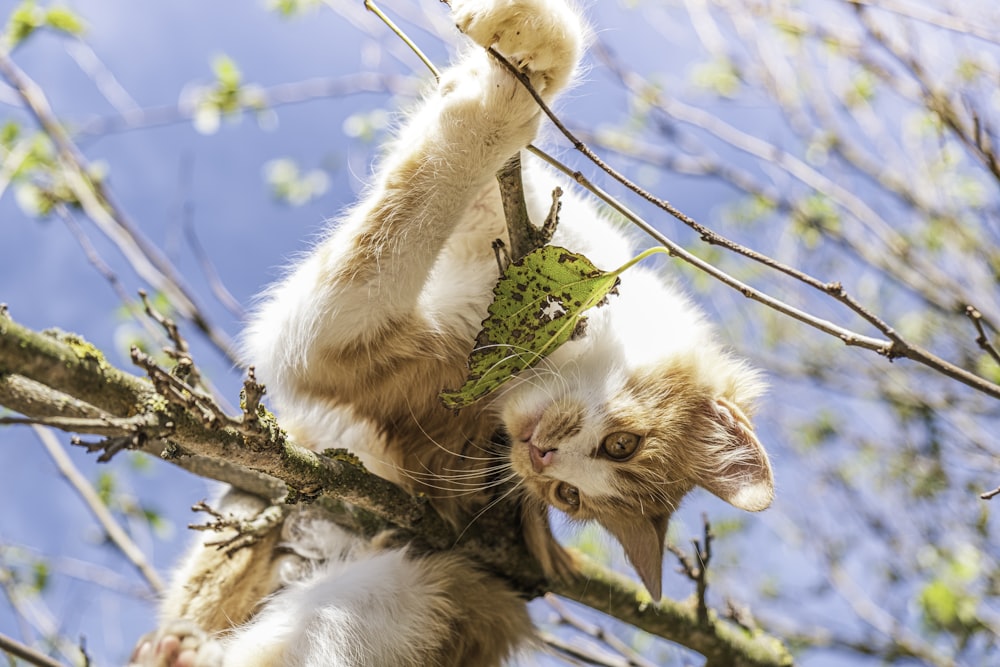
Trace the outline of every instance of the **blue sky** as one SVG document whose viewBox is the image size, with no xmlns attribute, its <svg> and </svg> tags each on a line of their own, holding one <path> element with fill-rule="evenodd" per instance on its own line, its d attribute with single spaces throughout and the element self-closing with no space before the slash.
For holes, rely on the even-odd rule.
<svg viewBox="0 0 1000 667">
<path fill-rule="evenodd" d="M 276 127 L 261 127 L 251 115 L 223 123 L 217 132 L 205 136 L 187 122 L 78 138 L 89 161 L 107 165 L 110 189 L 149 239 L 164 248 L 220 327 L 233 337 L 239 333 L 239 318 L 218 305 L 183 235 L 188 220 L 226 286 L 244 307 L 341 207 L 348 205 L 367 176 L 373 157 L 373 144 L 347 135 L 346 128 L 372 110 L 397 108 L 391 94 L 365 93 L 278 107 Z M 244 80 L 264 87 L 364 71 L 425 76 L 417 59 L 371 17 L 355 11 L 349 19 L 326 8 L 286 21 L 259 2 L 132 2 L 128 0 L 76 0 L 70 4 L 87 22 L 86 41 L 138 107 L 175 106 L 192 84 L 212 81 L 211 62 L 224 53 L 239 66 Z M 22 213 L 11 188 L 0 197 L 0 297 L 16 320 L 34 328 L 57 327 L 82 334 L 122 367 L 129 367 L 125 343 L 137 326 L 122 315 L 115 293 L 85 258 L 75 237 L 59 219 L 33 220 Z M 0 546 L 27 546 L 48 557 L 73 557 L 96 563 L 133 583 L 140 581 L 115 550 L 99 542 L 100 533 L 28 428 L 1 428 L 0 435 Z M 61 574 L 54 559 L 51 589 L 44 598 L 67 637 L 85 636 L 98 665 L 118 664 L 137 636 L 154 625 L 152 605 Z M 165 528 L 155 535 L 134 522 L 135 537 L 161 572 L 168 572 L 186 543 L 191 504 L 212 494 L 212 486 L 161 463 L 136 469 L 125 459 L 114 464 L 118 497 L 139 502 L 165 515 Z M 809 559 L 783 530 L 782 503 L 795 504 L 796 498 L 779 495 L 776 519 L 754 525 L 748 537 L 733 537 L 719 557 L 737 565 L 717 583 L 727 595 L 750 600 L 776 571 L 790 588 L 811 583 Z M 601 37 L 614 44 L 619 56 L 637 67 L 674 72 L 664 85 L 681 85 L 695 56 L 684 26 L 667 25 L 663 34 L 644 28 L 661 27 L 667 16 L 651 2 L 643 13 L 625 13 L 609 1 L 593 7 L 591 15 Z M 62 37 L 39 33 L 14 53 L 16 62 L 42 86 L 58 116 L 74 128 L 117 113 L 73 58 Z M 628 114 L 628 103 L 596 65 L 562 103 L 579 125 L 621 121 Z M 269 194 L 263 167 L 276 158 L 291 158 L 304 170 L 323 169 L 329 180 L 329 190 L 303 206 L 290 207 Z M 712 220 L 736 197 L 731 190 L 705 179 L 660 176 L 650 182 L 669 192 L 675 204 L 699 220 Z M 447 51 L 434 31 L 448 32 L 444 6 L 432 0 L 390 3 L 403 17 L 402 23 L 438 63 L 445 64 Z M 231 364 L 188 328 L 196 360 L 227 397 L 236 397 L 241 377 Z M 85 234 L 131 293 L 143 286 L 116 249 L 80 216 Z M 808 411 L 814 395 L 802 387 L 782 405 L 765 405 L 759 417 L 766 440 L 778 437 L 775 424 L 780 416 Z M 735 516 L 707 494 L 697 494 L 679 516 L 680 534 L 697 535 L 700 511 L 725 519 Z M 716 291 L 705 309 L 743 319 L 760 313 L 736 294 Z M 765 137 L 781 132 L 775 118 L 764 109 L 746 105 L 734 111 Z M 799 475 L 777 442 L 775 463 L 780 488 L 802 490 Z M 0 116 L 32 125 L 0 83 Z M 75 449 L 70 454 L 86 476 L 96 480 L 102 472 L 92 458 Z M 7 607 L 0 603 L 0 632 L 21 637 L 21 629 Z M 668 574 L 666 594 L 687 597 L 690 583 Z M 837 603 L 821 598 L 803 608 L 822 606 L 835 626 Z M 834 655 L 814 656 L 809 665 L 847 664 Z M 422 12 L 437 29 L 431 31 L 405 18 Z M 0 17 L 13 8 L 13 0 L 0 0 Z M 556 153 L 575 161 L 565 145 Z"/>
</svg>

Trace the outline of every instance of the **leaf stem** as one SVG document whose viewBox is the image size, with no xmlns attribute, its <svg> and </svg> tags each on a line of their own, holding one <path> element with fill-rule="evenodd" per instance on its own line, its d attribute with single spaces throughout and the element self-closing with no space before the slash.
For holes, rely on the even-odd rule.
<svg viewBox="0 0 1000 667">
<path fill-rule="evenodd" d="M 672 250 L 664 246 L 654 246 L 644 251 L 637 256 L 627 262 L 616 270 L 610 272 L 611 275 L 618 277 L 627 270 L 645 259 L 655 254 L 665 254 L 671 257 L 674 253 Z"/>
</svg>

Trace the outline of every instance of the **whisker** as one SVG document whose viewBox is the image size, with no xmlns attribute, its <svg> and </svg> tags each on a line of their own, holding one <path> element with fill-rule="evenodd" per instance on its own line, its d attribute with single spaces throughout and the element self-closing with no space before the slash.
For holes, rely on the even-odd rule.
<svg viewBox="0 0 1000 667">
<path fill-rule="evenodd" d="M 488 511 L 512 495 L 515 491 L 519 489 L 523 483 L 523 479 L 515 473 L 511 478 L 518 477 L 518 482 L 501 496 L 495 499 L 489 503 L 472 517 L 455 540 L 456 545 L 461 540 L 464 535 L 475 522 Z"/>
</svg>

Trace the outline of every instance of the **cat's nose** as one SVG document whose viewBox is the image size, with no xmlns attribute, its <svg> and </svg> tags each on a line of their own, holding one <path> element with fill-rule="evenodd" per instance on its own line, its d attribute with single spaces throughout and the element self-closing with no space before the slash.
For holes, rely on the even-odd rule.
<svg viewBox="0 0 1000 667">
<path fill-rule="evenodd" d="M 548 466 L 552 464 L 557 448 L 543 450 L 529 443 L 529 458 L 533 469 L 536 473 L 540 473 Z"/>
</svg>

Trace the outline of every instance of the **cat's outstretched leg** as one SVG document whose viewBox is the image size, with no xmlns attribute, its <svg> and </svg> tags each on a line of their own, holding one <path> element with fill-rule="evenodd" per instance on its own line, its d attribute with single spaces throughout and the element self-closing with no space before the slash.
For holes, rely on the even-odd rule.
<svg viewBox="0 0 1000 667">
<path fill-rule="evenodd" d="M 246 339 L 250 357 L 282 409 L 294 405 L 302 398 L 365 402 L 359 390 L 385 381 L 387 375 L 416 361 L 386 359 L 390 351 L 410 349 L 406 342 L 422 338 L 421 352 L 424 359 L 445 354 L 439 350 L 468 345 L 470 317 L 468 302 L 424 302 L 425 288 L 446 243 L 475 206 L 504 163 L 535 138 L 541 113 L 534 99 L 505 67 L 480 48 L 470 48 L 455 65 L 443 71 L 439 86 L 408 119 L 390 148 L 369 193 L 333 233 L 268 294 L 250 325 Z M 493 47 L 525 72 L 544 97 L 549 99 L 570 80 L 581 54 L 584 30 L 580 19 L 564 0 L 452 0 L 453 16 L 459 27 L 482 46 Z M 474 275 L 454 275 L 452 283 L 476 283 L 475 291 L 489 294 L 490 272 L 478 266 Z M 481 250 L 487 254 L 498 230 L 492 226 L 482 231 Z M 384 407 L 386 398 L 381 393 L 371 399 Z M 359 368 L 358 359 L 373 362 Z M 442 336 L 455 338 L 442 345 Z"/>
</svg>

